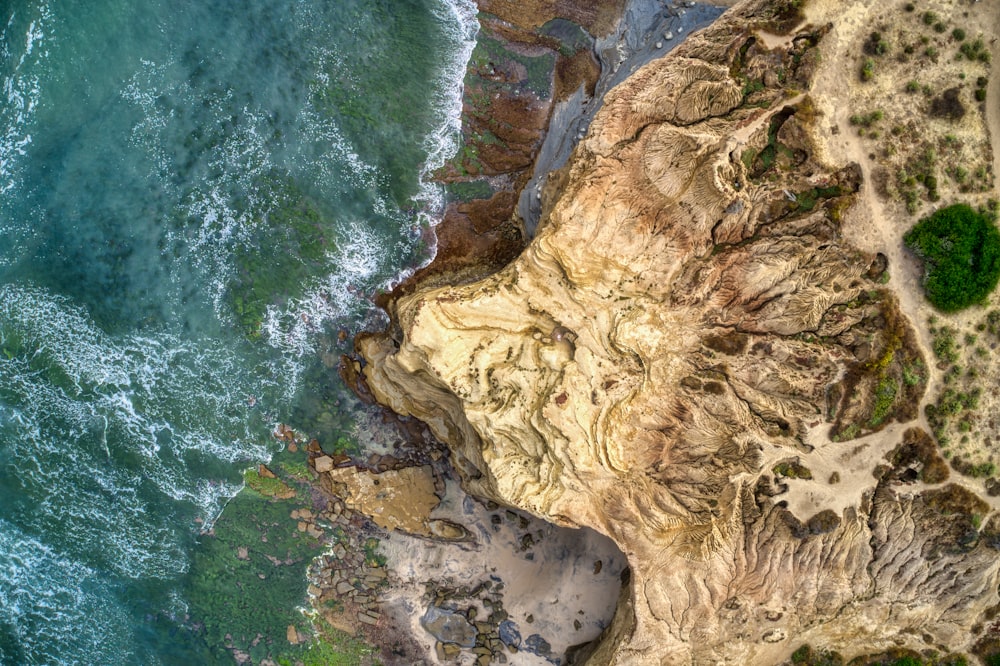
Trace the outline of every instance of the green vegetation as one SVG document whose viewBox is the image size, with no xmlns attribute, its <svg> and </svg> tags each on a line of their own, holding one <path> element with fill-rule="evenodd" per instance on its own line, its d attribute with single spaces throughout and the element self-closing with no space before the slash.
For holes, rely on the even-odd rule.
<svg viewBox="0 0 1000 666">
<path fill-rule="evenodd" d="M 956 28 L 952 30 L 951 36 L 954 40 L 958 42 L 964 41 L 966 37 L 966 34 L 964 30 L 960 28 Z"/>
<path fill-rule="evenodd" d="M 975 40 L 970 42 L 964 42 L 959 49 L 960 54 L 971 61 L 979 61 L 985 63 L 990 63 L 990 52 L 985 46 L 984 40 L 980 37 Z"/>
<path fill-rule="evenodd" d="M 319 273 L 328 253 L 335 248 L 333 233 L 333 216 L 288 177 L 273 174 L 264 178 L 258 187 L 261 200 L 274 202 L 271 208 L 260 215 L 253 226 L 250 239 L 236 248 L 234 257 L 237 273 L 228 290 L 228 298 L 243 333 L 252 339 L 259 336 L 268 305 L 281 305 L 300 294 L 309 277 Z"/>
<path fill-rule="evenodd" d="M 869 82 L 873 80 L 875 72 L 875 63 L 874 59 L 869 57 L 864 59 L 860 73 L 860 77 L 863 82 Z"/>
<path fill-rule="evenodd" d="M 875 397 L 876 401 L 868 424 L 869 427 L 876 427 L 884 422 L 895 402 L 899 387 L 897 381 L 891 377 L 887 376 L 883 376 L 879 381 L 875 391 Z"/>
<path fill-rule="evenodd" d="M 791 656 L 791 662 L 796 666 L 841 666 L 845 663 L 843 657 L 838 653 L 833 651 L 819 650 L 815 650 L 806 643 L 795 650 Z"/>
<path fill-rule="evenodd" d="M 741 156 L 741 160 L 750 173 L 748 174 L 751 179 L 756 180 L 761 178 L 770 170 L 776 167 L 780 169 L 787 168 L 794 164 L 795 154 L 791 149 L 780 142 L 777 137 L 781 127 L 795 112 L 788 110 L 777 114 L 771 118 L 768 128 L 767 143 L 758 153 L 752 149 L 745 150 Z"/>
<path fill-rule="evenodd" d="M 321 627 L 322 633 L 320 638 L 310 643 L 304 648 L 293 648 L 278 656 L 275 660 L 279 666 L 360 666 L 364 664 L 379 663 L 371 657 L 376 653 L 375 649 L 354 637 L 323 622 Z"/>
<path fill-rule="evenodd" d="M 808 480 L 813 478 L 810 470 L 797 461 L 783 461 L 774 466 L 772 471 L 777 476 L 781 476 L 787 478 Z"/>
<path fill-rule="evenodd" d="M 910 80 L 905 86 L 905 91 L 909 93 L 915 93 L 919 91 L 921 87 L 919 83 L 915 80 Z"/>
<path fill-rule="evenodd" d="M 277 657 L 275 661 L 280 666 L 360 666 L 364 664 L 377 663 L 370 657 L 376 653 L 375 649 L 354 637 L 331 627 L 324 631 L 323 637 L 308 644 L 304 650 L 291 650 Z"/>
<path fill-rule="evenodd" d="M 906 167 L 900 169 L 897 175 L 897 186 L 909 212 L 913 215 L 919 208 L 920 197 L 918 188 L 922 185 L 925 190 L 927 199 L 931 201 L 938 201 L 940 196 L 937 188 L 938 184 L 936 174 L 937 154 L 933 146 L 925 144 L 923 150 L 910 161 Z"/>
<path fill-rule="evenodd" d="M 812 211 L 820 201 L 840 196 L 844 194 L 844 188 L 837 186 L 831 186 L 829 187 L 816 187 L 797 193 L 795 201 L 795 207 L 801 211 Z"/>
<path fill-rule="evenodd" d="M 480 34 L 470 60 L 470 66 L 478 70 L 486 70 L 493 64 L 508 62 L 514 62 L 523 66 L 528 74 L 523 85 L 540 99 L 548 99 L 552 92 L 552 79 L 555 66 L 555 54 L 549 53 L 539 56 L 528 56 L 509 49 L 504 42 L 485 34 Z"/>
<path fill-rule="evenodd" d="M 881 33 L 877 32 L 872 32 L 864 45 L 864 52 L 869 55 L 878 56 L 886 55 L 890 51 L 890 46 L 887 40 L 884 39 Z"/>
<path fill-rule="evenodd" d="M 926 374 L 925 369 L 922 363 L 918 362 L 910 365 L 905 365 L 903 368 L 903 377 L 904 383 L 908 386 L 916 386 L 925 380 Z"/>
<path fill-rule="evenodd" d="M 216 523 L 212 532 L 201 537 L 185 582 L 184 596 L 189 600 L 192 621 L 198 623 L 203 641 L 218 652 L 219 662 L 231 661 L 231 655 L 222 647 L 228 644 L 249 654 L 255 664 L 282 650 L 287 652 L 286 630 L 289 625 L 303 626 L 303 616 L 295 609 L 306 600 L 306 568 L 309 562 L 322 551 L 321 544 L 313 537 L 298 531 L 288 513 L 298 506 L 293 500 L 275 500 L 245 490 L 236 496 Z"/>
<path fill-rule="evenodd" d="M 294 496 L 295 492 L 292 488 L 278 478 L 274 477 L 262 476 L 256 469 L 249 469 L 244 474 L 244 479 L 247 487 L 259 494 L 267 497 L 284 498 Z"/>
<path fill-rule="evenodd" d="M 929 301 L 943 312 L 953 312 L 984 302 L 1000 278 L 1000 235 L 992 219 L 964 204 L 956 204 L 939 210 L 919 222 L 904 237 L 907 246 L 925 261 L 924 291 Z"/>
<path fill-rule="evenodd" d="M 384 567 L 387 561 L 385 556 L 378 552 L 379 542 L 378 538 L 370 537 L 364 542 L 365 562 L 370 567 Z"/>
<path fill-rule="evenodd" d="M 957 362 L 959 358 L 959 351 L 957 346 L 955 337 L 957 333 L 956 329 L 948 326 L 944 326 L 939 329 L 932 326 L 930 330 L 933 337 L 932 344 L 932 348 L 936 357 L 943 362 L 951 364 Z"/>
<path fill-rule="evenodd" d="M 468 181 L 449 183 L 446 187 L 448 198 L 453 201 L 467 202 L 478 199 L 490 199 L 494 193 L 492 186 L 486 180 L 472 180 Z"/>
<path fill-rule="evenodd" d="M 849 119 L 850 124 L 867 128 L 884 119 L 884 112 L 881 110 L 876 110 L 865 114 L 854 114 Z"/>
</svg>

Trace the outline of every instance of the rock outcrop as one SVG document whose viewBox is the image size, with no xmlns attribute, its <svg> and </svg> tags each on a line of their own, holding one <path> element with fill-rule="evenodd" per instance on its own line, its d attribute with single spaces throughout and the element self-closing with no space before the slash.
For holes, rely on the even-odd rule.
<svg viewBox="0 0 1000 666">
<path fill-rule="evenodd" d="M 881 280 L 886 260 L 848 244 L 840 227 L 856 210 L 863 181 L 857 165 L 828 165 L 810 87 L 828 26 L 799 25 L 798 2 L 747 1 L 612 91 L 566 168 L 550 178 L 537 237 L 511 265 L 477 283 L 421 289 L 392 303 L 393 330 L 358 339 L 366 384 L 376 398 L 399 413 L 421 418 L 450 449 L 469 490 L 566 526 L 588 526 L 612 537 L 627 556 L 632 570 L 613 625 L 592 652 L 590 664 L 777 663 L 804 641 L 855 654 L 890 644 L 951 649 L 969 643 L 969 628 L 986 608 L 997 603 L 998 561 L 987 504 L 961 486 L 942 484 L 940 459 L 917 444 L 927 435 L 897 425 L 913 420 L 925 388 L 924 364 L 910 324 Z"/>
</svg>

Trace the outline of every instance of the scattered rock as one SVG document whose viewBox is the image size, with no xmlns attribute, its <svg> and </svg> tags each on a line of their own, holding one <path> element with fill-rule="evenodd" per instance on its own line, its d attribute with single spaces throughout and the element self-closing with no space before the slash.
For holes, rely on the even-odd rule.
<svg viewBox="0 0 1000 666">
<path fill-rule="evenodd" d="M 331 471 L 334 467 L 333 460 L 330 456 L 320 456 L 314 459 L 314 468 L 319 473 L 325 473 Z"/>
<path fill-rule="evenodd" d="M 434 472 L 429 465 L 387 471 L 379 474 L 351 467 L 333 469 L 329 475 L 334 492 L 340 496 L 347 507 L 365 514 L 376 524 L 387 530 L 397 529 L 410 534 L 429 537 L 437 536 L 429 521 L 430 514 L 441 501 L 435 493 Z M 462 531 L 461 539 L 466 533 L 456 525 L 454 529 L 446 527 L 443 521 L 436 521 L 442 524 L 437 527 L 447 534 L 458 534 L 458 530 Z"/>
<path fill-rule="evenodd" d="M 465 648 L 471 648 L 475 646 L 477 633 L 474 627 L 461 614 L 433 605 L 427 609 L 420 621 L 422 626 L 433 636 L 443 643 L 452 643 Z"/>
</svg>

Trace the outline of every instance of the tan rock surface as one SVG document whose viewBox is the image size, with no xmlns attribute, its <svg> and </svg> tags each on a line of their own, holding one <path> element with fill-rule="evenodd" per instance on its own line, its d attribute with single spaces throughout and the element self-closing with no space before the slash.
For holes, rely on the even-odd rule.
<svg viewBox="0 0 1000 666">
<path fill-rule="evenodd" d="M 470 490 L 564 525 L 591 527 L 612 537 L 629 559 L 632 575 L 611 628 L 590 659 L 593 664 L 770 664 L 786 658 L 802 641 L 837 649 L 849 656 L 897 645 L 960 648 L 970 643 L 969 629 L 986 608 L 997 603 L 998 561 L 987 504 L 961 485 L 930 485 L 918 477 L 935 459 L 900 453 L 907 422 L 914 420 L 926 385 L 912 371 L 924 363 L 916 337 L 894 294 L 880 284 L 886 258 L 848 243 L 843 221 L 871 224 L 858 165 L 828 163 L 815 97 L 831 93 L 811 88 L 829 27 L 802 27 L 788 36 L 765 33 L 799 22 L 776 3 L 750 0 L 610 92 L 586 137 L 548 195 L 539 235 L 507 269 L 477 283 L 419 291 L 396 302 L 399 334 L 360 338 L 366 381 L 379 402 L 425 421 L 450 448 Z"/>
<path fill-rule="evenodd" d="M 435 478 L 431 466 L 418 466 L 376 473 L 353 467 L 343 467 L 329 470 L 327 474 L 334 494 L 342 499 L 348 508 L 367 515 L 379 526 L 388 530 L 399 530 L 413 535 L 449 539 L 460 539 L 466 535 L 463 529 L 446 521 L 430 520 L 430 514 L 441 502 L 435 491 Z"/>
</svg>

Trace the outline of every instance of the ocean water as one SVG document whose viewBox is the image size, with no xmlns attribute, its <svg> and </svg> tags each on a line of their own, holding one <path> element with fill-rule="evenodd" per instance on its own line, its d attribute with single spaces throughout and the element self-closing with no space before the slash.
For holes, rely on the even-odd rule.
<svg viewBox="0 0 1000 666">
<path fill-rule="evenodd" d="M 378 324 L 369 296 L 426 257 L 419 233 L 440 210 L 442 193 L 423 178 L 456 148 L 461 77 L 476 34 L 475 7 L 467 0 L 2 0 L 0 9 L 0 664 L 198 664 L 199 650 L 180 629 L 163 640 L 163 617 L 182 625 L 187 606 L 181 585 L 199 538 L 241 486 L 241 471 L 270 457 L 280 446 L 268 434 L 279 421 L 327 438 L 355 427 L 350 404 L 321 355 L 337 352 L 336 331 Z"/>
</svg>

